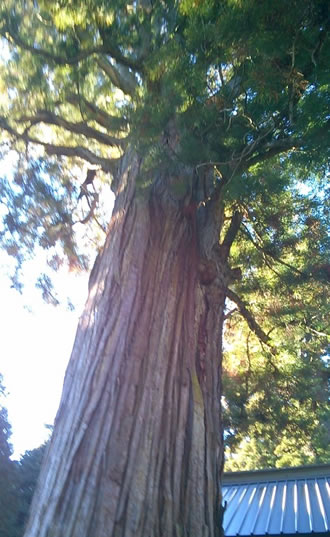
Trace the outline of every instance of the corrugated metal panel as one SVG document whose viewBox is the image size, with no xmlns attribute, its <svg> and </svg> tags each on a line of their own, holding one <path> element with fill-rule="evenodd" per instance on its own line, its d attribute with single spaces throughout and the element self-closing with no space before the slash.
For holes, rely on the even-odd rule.
<svg viewBox="0 0 330 537">
<path fill-rule="evenodd" d="M 233 536 L 266 535 L 320 533 L 330 532 L 330 477 L 314 477 L 316 478 L 277 480 L 251 483 L 223 484 L 223 502 L 226 502 L 226 509 L 224 515 L 224 530 L 227 537 Z"/>
</svg>

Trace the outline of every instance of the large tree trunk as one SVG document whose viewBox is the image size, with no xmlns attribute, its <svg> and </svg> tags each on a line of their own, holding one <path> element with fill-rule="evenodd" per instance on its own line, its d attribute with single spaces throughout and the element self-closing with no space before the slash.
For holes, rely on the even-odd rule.
<svg viewBox="0 0 330 537">
<path fill-rule="evenodd" d="M 220 368 L 225 282 L 219 273 L 219 265 L 212 258 L 212 233 L 219 237 L 219 222 L 210 208 L 199 218 L 188 194 L 179 201 L 169 194 L 170 174 L 160 170 L 151 187 L 139 186 L 140 166 L 138 158 L 131 153 L 124 158 L 118 185 L 118 192 L 107 240 L 91 274 L 89 298 L 80 321 L 51 442 L 34 499 L 25 537 L 215 537 L 221 534 L 219 479 L 222 465 L 222 441 L 220 419 L 221 375 Z"/>
</svg>

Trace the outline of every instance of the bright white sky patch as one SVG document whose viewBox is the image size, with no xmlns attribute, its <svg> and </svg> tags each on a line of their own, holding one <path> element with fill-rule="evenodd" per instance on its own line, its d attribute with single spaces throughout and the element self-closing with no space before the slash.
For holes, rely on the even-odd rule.
<svg viewBox="0 0 330 537">
<path fill-rule="evenodd" d="M 6 398 L 0 398 L 0 406 L 7 408 L 9 421 L 12 426 L 12 435 L 10 441 L 14 449 L 13 458 L 17 459 L 26 451 L 40 446 L 49 435 L 49 431 L 45 428 L 45 424 L 53 424 L 60 400 L 64 376 L 73 345 L 79 317 L 87 297 L 88 274 L 69 274 L 65 268 L 57 273 L 47 270 L 46 257 L 48 253 L 37 247 L 34 259 L 23 264 L 23 278 L 24 288 L 22 297 L 16 290 L 12 289 L 8 273 L 13 273 L 15 262 L 5 252 L 0 251 L 0 369 L 7 394 Z M 37 279 L 44 270 L 48 273 L 54 285 L 54 292 L 64 306 L 54 307 L 43 303 L 40 290 L 34 288 Z M 114 197 L 108 185 L 104 185 L 102 192 L 104 203 L 103 211 L 106 222 L 110 218 L 113 206 Z M 0 175 L 8 175 L 15 166 L 17 154 L 10 150 L 0 162 Z M 82 243 L 85 242 L 85 227 L 75 229 Z M 66 309 L 67 297 L 77 308 L 72 312 Z M 0 219 L 6 212 L 6 207 L 0 204 Z M 91 252 L 89 244 L 87 253 Z"/>
<path fill-rule="evenodd" d="M 63 307 L 55 308 L 43 303 L 33 284 L 21 297 L 15 290 L 10 288 L 10 281 L 4 273 L 2 265 L 0 269 L 0 334 L 1 338 L 0 357 L 0 368 L 8 395 L 1 403 L 7 408 L 13 434 L 10 440 L 14 447 L 14 458 L 18 458 L 25 450 L 37 447 L 47 438 L 49 434 L 44 425 L 53 423 L 60 399 L 65 370 L 71 353 L 79 316 L 87 295 L 87 275 L 76 276 L 64 273 L 56 278 L 61 280 L 62 286 L 78 305 L 76 311 L 70 312 Z"/>
</svg>

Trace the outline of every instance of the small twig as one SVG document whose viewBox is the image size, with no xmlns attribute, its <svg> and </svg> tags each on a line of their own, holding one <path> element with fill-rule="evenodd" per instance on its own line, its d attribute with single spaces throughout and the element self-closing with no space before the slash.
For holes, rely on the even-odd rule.
<svg viewBox="0 0 330 537">
<path fill-rule="evenodd" d="M 221 81 L 222 87 L 224 84 L 224 79 L 222 71 L 221 64 L 219 64 L 219 76 Z"/>
<path fill-rule="evenodd" d="M 228 313 L 224 315 L 224 320 L 226 320 L 230 317 L 237 311 L 238 311 L 238 308 L 236 307 L 228 311 Z"/>
<path fill-rule="evenodd" d="M 91 203 L 88 195 L 85 195 L 86 200 L 90 210 L 89 211 L 87 215 L 84 218 L 79 221 L 79 223 L 84 224 L 86 224 L 93 216 L 94 218 L 94 213 L 97 205 L 98 199 L 98 195 L 97 193 L 93 194 L 94 193 L 88 193 L 93 196 L 93 200 Z"/>
<path fill-rule="evenodd" d="M 312 332 L 321 337 L 327 337 L 325 338 L 330 339 L 330 334 L 326 334 L 328 333 L 318 331 L 309 326 L 306 327 Z"/>
</svg>

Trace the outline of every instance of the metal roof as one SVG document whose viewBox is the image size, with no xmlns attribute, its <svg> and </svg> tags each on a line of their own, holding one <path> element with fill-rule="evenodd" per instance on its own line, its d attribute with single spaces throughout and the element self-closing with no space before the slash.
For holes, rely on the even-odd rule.
<svg viewBox="0 0 330 537">
<path fill-rule="evenodd" d="M 330 535 L 330 465 L 321 465 L 313 467 L 304 467 L 252 472 L 237 472 L 224 474 L 222 482 L 223 502 L 226 506 L 223 523 L 225 537 L 237 536 L 278 535 L 294 534 L 301 535 L 311 534 Z"/>
</svg>

